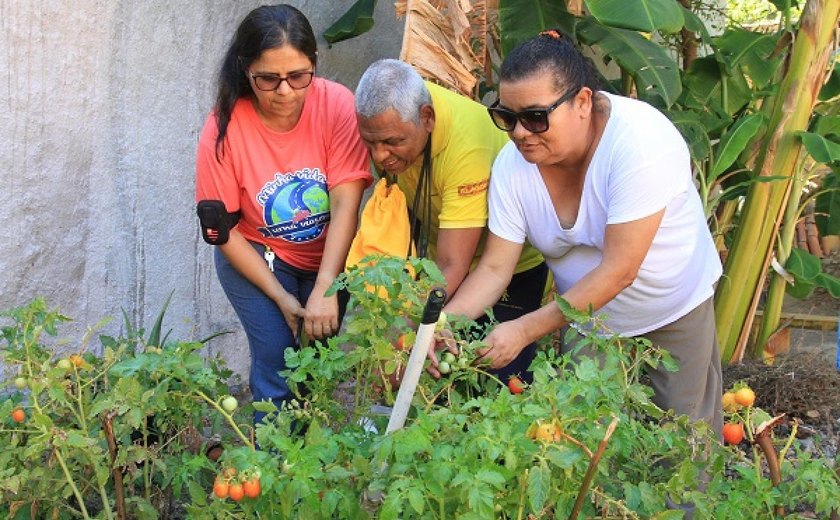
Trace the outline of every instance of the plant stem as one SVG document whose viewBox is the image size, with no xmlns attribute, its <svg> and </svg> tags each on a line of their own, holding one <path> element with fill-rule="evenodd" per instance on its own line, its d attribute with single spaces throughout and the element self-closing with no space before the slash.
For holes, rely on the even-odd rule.
<svg viewBox="0 0 840 520">
<path fill-rule="evenodd" d="M 778 457 L 773 444 L 771 436 L 772 428 L 769 427 L 756 434 L 756 442 L 761 449 L 767 460 L 771 481 L 774 487 L 778 487 L 781 481 L 781 471 Z M 775 515 L 784 516 L 784 507 L 778 504 L 774 509 Z"/>
<path fill-rule="evenodd" d="M 199 390 L 194 390 L 194 393 L 201 398 L 211 406 L 221 413 L 237 435 L 243 442 L 247 446 L 255 451 L 255 445 L 249 441 L 248 437 L 244 435 L 241 430 L 233 419 L 232 415 L 226 412 L 218 403 L 211 399 L 205 394 Z"/>
<path fill-rule="evenodd" d="M 102 423 L 111 459 L 112 469 L 112 476 L 114 480 L 115 493 L 116 497 L 117 517 L 120 520 L 124 520 L 127 518 L 126 513 L 126 508 L 124 494 L 124 488 L 121 469 L 115 466 L 117 455 L 117 447 L 114 435 L 111 412 L 102 415 Z"/>
<path fill-rule="evenodd" d="M 83 518 L 89 519 L 90 517 L 85 506 L 83 498 L 73 479 L 61 453 L 60 449 L 56 448 L 55 451 L 56 457 L 62 469 L 66 479 L 80 507 Z"/>
<path fill-rule="evenodd" d="M 619 421 L 619 417 L 614 417 L 607 429 L 605 434 L 589 464 L 572 510 L 569 516 L 569 520 L 575 520 L 578 516 L 583 506 L 584 501 L 596 471 L 598 463 L 605 450 L 609 440 L 616 428 Z"/>
</svg>

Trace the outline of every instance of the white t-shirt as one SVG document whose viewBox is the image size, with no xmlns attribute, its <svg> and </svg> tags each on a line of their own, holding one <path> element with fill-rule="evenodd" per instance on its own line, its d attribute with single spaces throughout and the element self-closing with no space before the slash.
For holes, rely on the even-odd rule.
<svg viewBox="0 0 840 520">
<path fill-rule="evenodd" d="M 640 219 L 666 208 L 662 222 L 634 282 L 598 311 L 612 332 L 631 337 L 655 330 L 684 316 L 713 294 L 713 285 L 721 275 L 722 268 L 705 220 L 699 195 L 693 183 L 689 153 L 685 141 L 670 121 L 656 109 L 638 100 L 603 93 L 611 103 L 609 119 L 587 171 L 577 219 L 572 229 L 563 229 L 537 167 L 524 159 L 511 141 L 504 147 L 494 162 L 489 193 L 489 230 L 498 236 L 512 242 L 523 243 L 526 239 L 542 253 L 554 276 L 557 290 L 561 295 L 601 262 L 606 226 Z"/>
</svg>

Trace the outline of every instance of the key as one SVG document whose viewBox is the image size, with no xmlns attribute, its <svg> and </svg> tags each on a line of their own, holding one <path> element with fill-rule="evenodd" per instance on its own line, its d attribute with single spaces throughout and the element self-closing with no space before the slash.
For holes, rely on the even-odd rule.
<svg viewBox="0 0 840 520">
<path fill-rule="evenodd" d="M 271 272 L 274 272 L 274 267 L 273 263 L 275 258 L 275 254 L 267 245 L 265 250 L 264 257 L 267 263 L 268 267 Z"/>
</svg>

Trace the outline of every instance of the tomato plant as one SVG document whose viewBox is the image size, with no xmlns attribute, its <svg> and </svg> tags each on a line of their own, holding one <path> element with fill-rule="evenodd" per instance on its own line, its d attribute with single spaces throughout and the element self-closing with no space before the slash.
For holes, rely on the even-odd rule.
<svg viewBox="0 0 840 520">
<path fill-rule="evenodd" d="M 638 517 L 662 517 L 666 498 L 679 496 L 694 502 L 699 518 L 735 518 L 745 510 L 761 513 L 803 502 L 824 518 L 840 505 L 838 478 L 824 461 L 806 457 L 779 457 L 788 478 L 771 487 L 755 450 L 724 449 L 708 426 L 666 413 L 652 402 L 652 390 L 641 381 L 650 367 L 673 367 L 673 360 L 646 341 L 599 333 L 600 320 L 558 303 L 564 313 L 588 332 L 583 339 L 599 358 L 560 355 L 553 347 L 540 351 L 531 368 L 534 390 L 518 394 L 475 361 L 486 331 L 457 316 L 446 317 L 460 354 L 441 354 L 440 361 L 450 364 L 450 372 L 438 380 L 421 373 L 404 428 L 385 434 L 396 386 L 391 379 L 404 368 L 409 352 L 394 348 L 394 339 L 411 333 L 421 314 L 424 295 L 443 279 L 430 262 L 411 259 L 411 275 L 400 258 L 349 270 L 337 283 L 351 291 L 351 309 L 340 336 L 286 351 L 287 378 L 295 396 L 278 408 L 270 403 L 236 404 L 231 414 L 223 404 L 234 392 L 223 383 L 231 374 L 200 353 L 202 342 L 162 342 L 157 323 L 148 340 L 135 330 L 120 338 L 102 337 L 101 356 L 85 346 L 84 370 L 64 371 L 40 334 L 53 334 L 62 317 L 39 302 L 0 316 L 13 322 L 3 328 L 3 363 L 28 384 L 19 390 L 9 377 L 0 411 L 9 417 L 17 407 L 27 411 L 24 423 L 0 422 L 0 515 L 6 517 L 117 518 L 120 484 L 125 508 L 139 518 L 171 517 L 164 504 L 176 502 L 189 518 L 352 519 Z M 753 405 L 727 412 L 727 421 L 745 425 L 750 435 L 771 418 Z M 217 462 L 205 456 L 199 430 L 221 438 L 224 448 Z M 269 414 L 254 430 L 241 419 L 254 408 Z M 701 476 L 708 475 L 705 493 L 696 492 Z M 793 451 L 796 443 L 775 443 Z M 55 464 L 42 464 L 46 452 Z"/>
</svg>

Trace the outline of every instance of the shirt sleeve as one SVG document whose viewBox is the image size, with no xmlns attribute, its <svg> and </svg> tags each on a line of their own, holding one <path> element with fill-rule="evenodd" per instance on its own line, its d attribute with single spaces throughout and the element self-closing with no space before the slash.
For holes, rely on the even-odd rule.
<svg viewBox="0 0 840 520">
<path fill-rule="evenodd" d="M 514 145 L 510 143 L 502 149 L 494 163 L 490 183 L 488 200 L 489 212 L 489 230 L 494 234 L 508 241 L 521 244 L 526 242 L 527 235 L 525 216 L 518 193 L 512 185 L 511 180 L 515 174 L 513 158 L 516 154 Z"/>
<path fill-rule="evenodd" d="M 216 154 L 216 139 L 218 132 L 215 115 L 211 115 L 207 120 L 202 131 L 198 144 L 196 162 L 196 201 L 207 200 L 222 200 L 228 212 L 234 212 L 240 209 L 240 184 L 232 165 L 231 151 L 226 139 L 218 158 Z"/>
<path fill-rule="evenodd" d="M 440 172 L 442 199 L 442 206 L 439 218 L 440 228 L 445 229 L 471 228 L 484 227 L 487 223 L 488 209 L 487 198 L 490 173 L 492 165 L 492 151 L 482 144 L 468 148 L 460 146 L 460 153 L 452 160 L 449 155 L 441 166 Z"/>
<path fill-rule="evenodd" d="M 373 179 L 369 167 L 370 163 L 368 151 L 362 142 L 358 130 L 352 92 L 336 84 L 333 88 L 335 100 L 330 110 L 332 114 L 331 123 L 332 134 L 329 141 L 328 156 L 329 188 L 346 182 L 350 182 L 361 179 L 365 181 L 365 187 L 370 186 Z"/>
</svg>

